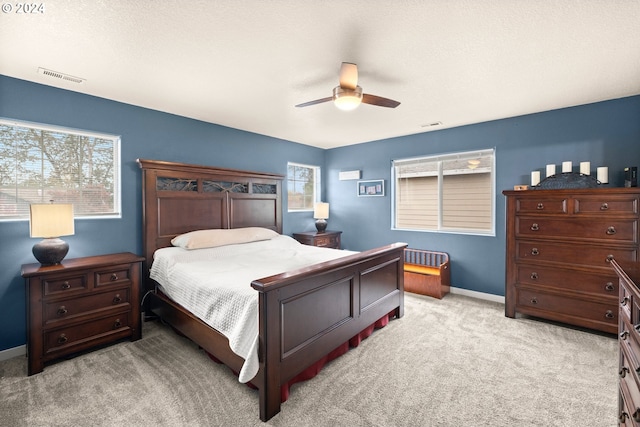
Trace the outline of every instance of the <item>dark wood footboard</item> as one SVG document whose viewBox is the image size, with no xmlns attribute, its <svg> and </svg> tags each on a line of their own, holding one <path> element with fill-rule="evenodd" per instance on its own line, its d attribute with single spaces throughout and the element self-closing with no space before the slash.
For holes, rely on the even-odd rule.
<svg viewBox="0 0 640 427">
<path fill-rule="evenodd" d="M 260 294 L 259 324 L 260 344 L 260 368 L 257 381 L 260 385 L 260 417 L 264 422 L 280 411 L 280 386 L 313 363 L 390 312 L 394 312 L 397 318 L 404 315 L 403 268 L 405 244 L 398 243 L 307 268 L 254 281 L 252 285 Z"/>
</svg>

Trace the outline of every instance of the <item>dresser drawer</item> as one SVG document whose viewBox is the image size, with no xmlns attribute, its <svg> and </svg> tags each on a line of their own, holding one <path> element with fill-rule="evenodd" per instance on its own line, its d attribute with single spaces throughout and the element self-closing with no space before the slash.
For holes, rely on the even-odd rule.
<svg viewBox="0 0 640 427">
<path fill-rule="evenodd" d="M 638 239 L 638 219 L 621 219 L 615 218 L 592 220 L 594 219 L 566 218 L 547 218 L 528 216 L 517 216 L 516 221 L 516 237 L 539 238 L 585 239 L 622 244 L 636 244 Z"/>
<path fill-rule="evenodd" d="M 615 301 L 610 303 L 578 299 L 575 297 L 548 293 L 542 290 L 538 290 L 531 288 L 520 288 L 518 291 L 517 304 L 521 310 L 535 316 L 539 315 L 543 317 L 565 322 L 567 318 L 571 318 L 573 324 L 588 327 L 593 327 L 597 325 L 606 325 L 607 328 L 597 328 L 615 333 L 618 329 L 618 306 Z"/>
<path fill-rule="evenodd" d="M 125 265 L 113 266 L 103 270 L 95 271 L 95 287 L 97 288 L 106 286 L 125 285 L 131 283 L 131 267 L 130 263 Z"/>
<path fill-rule="evenodd" d="M 526 197 L 528 198 L 516 198 L 515 203 L 515 209 L 517 213 L 534 213 L 538 214 L 542 213 L 547 214 L 564 214 L 568 213 L 568 198 L 532 198 Z"/>
<path fill-rule="evenodd" d="M 629 357 L 629 350 L 626 345 L 620 345 L 620 366 L 619 373 L 621 394 L 624 402 L 623 404 L 626 414 L 624 421 L 620 419 L 622 425 L 638 426 L 640 422 L 640 390 L 637 383 L 637 371 L 635 370 L 638 366 L 633 364 L 636 362 Z"/>
<path fill-rule="evenodd" d="M 60 328 L 46 332 L 44 338 L 44 354 L 60 351 L 66 351 L 71 347 L 84 345 L 91 341 L 106 338 L 119 333 L 125 332 L 124 336 L 130 335 L 130 312 L 123 312 L 111 316 L 98 319 L 73 326 Z"/>
<path fill-rule="evenodd" d="M 517 240 L 515 245 L 516 247 L 516 262 L 543 262 L 561 264 L 578 265 L 610 269 L 609 257 L 614 257 L 619 263 L 624 264 L 632 263 L 638 260 L 636 248 L 614 248 L 585 244 L 556 243 L 552 242 L 535 242 L 523 240 Z"/>
<path fill-rule="evenodd" d="M 616 300 L 618 299 L 619 291 L 619 285 L 617 276 L 613 272 L 606 274 L 595 274 L 591 272 L 541 266 L 524 264 L 517 266 L 517 282 L 524 284 L 541 285 L 584 293 L 589 293 Z"/>
<path fill-rule="evenodd" d="M 72 299 L 54 301 L 45 303 L 45 323 L 48 325 L 63 321 L 69 321 L 80 316 L 90 315 L 97 312 L 112 309 L 122 308 L 127 309 L 130 305 L 130 289 L 124 288 L 118 290 L 85 296 Z"/>
<path fill-rule="evenodd" d="M 43 279 L 44 293 L 47 296 L 61 295 L 86 291 L 88 288 L 88 276 L 85 274 L 73 274 L 71 275 L 65 275 L 48 277 Z"/>
<path fill-rule="evenodd" d="M 616 214 L 632 215 L 634 216 L 638 214 L 638 200 L 637 196 L 631 195 L 627 196 L 601 195 L 595 196 L 582 195 L 574 197 L 574 213 L 579 214 L 615 215 Z"/>
</svg>

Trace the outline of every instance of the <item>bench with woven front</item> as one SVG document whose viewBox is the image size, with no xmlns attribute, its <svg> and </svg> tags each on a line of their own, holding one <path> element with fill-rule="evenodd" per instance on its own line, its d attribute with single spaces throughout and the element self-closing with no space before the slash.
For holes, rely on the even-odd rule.
<svg viewBox="0 0 640 427">
<path fill-rule="evenodd" d="M 405 291 L 434 297 L 440 299 L 450 291 L 450 268 L 449 255 L 444 252 L 417 249 L 405 248 L 404 255 L 404 287 Z"/>
</svg>

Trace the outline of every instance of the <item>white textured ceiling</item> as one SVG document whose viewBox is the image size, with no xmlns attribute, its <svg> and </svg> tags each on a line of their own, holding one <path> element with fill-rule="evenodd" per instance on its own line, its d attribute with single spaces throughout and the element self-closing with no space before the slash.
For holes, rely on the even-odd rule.
<svg viewBox="0 0 640 427">
<path fill-rule="evenodd" d="M 45 0 L 43 13 L 16 13 L 17 2 L 5 1 L 14 10 L 0 13 L 0 74 L 318 147 L 329 148 L 474 123 L 640 94 L 640 0 L 217 0 Z M 295 104 L 332 95 L 342 61 L 357 63 L 364 92 L 398 100 L 402 104 L 394 109 L 363 105 L 351 112 L 342 112 L 329 103 L 296 109 Z M 86 79 L 81 85 L 38 74 L 39 67 Z M 440 127 L 423 126 L 442 121 Z"/>
</svg>

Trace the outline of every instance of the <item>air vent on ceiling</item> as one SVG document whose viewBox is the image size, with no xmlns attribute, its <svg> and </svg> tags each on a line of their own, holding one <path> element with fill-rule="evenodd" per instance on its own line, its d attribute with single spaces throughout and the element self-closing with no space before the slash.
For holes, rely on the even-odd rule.
<svg viewBox="0 0 640 427">
<path fill-rule="evenodd" d="M 77 77 L 72 76 L 67 74 L 39 67 L 38 69 L 38 73 L 46 76 L 75 83 L 80 84 L 84 83 L 85 79 Z"/>
<path fill-rule="evenodd" d="M 426 124 L 421 125 L 421 127 L 425 128 L 428 127 L 433 127 L 442 125 L 442 122 L 440 121 L 436 121 L 438 122 L 434 122 Z"/>
</svg>

